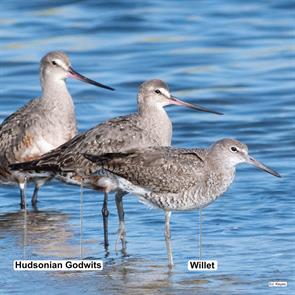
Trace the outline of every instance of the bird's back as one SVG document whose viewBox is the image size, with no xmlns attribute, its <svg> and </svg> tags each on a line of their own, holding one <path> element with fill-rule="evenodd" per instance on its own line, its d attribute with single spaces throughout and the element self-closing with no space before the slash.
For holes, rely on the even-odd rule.
<svg viewBox="0 0 295 295">
<path fill-rule="evenodd" d="M 27 104 L 19 109 L 4 120 L 0 126 L 0 180 L 5 183 L 10 176 L 11 172 L 7 165 L 14 163 L 28 161 L 38 158 L 73 137 L 76 133 L 76 123 L 74 113 L 69 115 L 69 120 L 71 126 L 67 125 L 67 120 L 63 117 L 64 123 L 60 122 L 55 116 L 55 106 L 53 104 L 50 109 L 45 105 L 41 99 L 37 98 L 32 100 Z M 59 129 L 62 124 L 65 129 Z"/>
<path fill-rule="evenodd" d="M 189 188 L 196 183 L 198 178 L 207 173 L 206 170 L 206 159 L 207 151 L 204 149 L 178 149 L 170 147 L 150 147 L 152 148 L 131 150 L 125 153 L 115 153 L 94 157 L 97 161 L 97 168 L 102 167 L 108 171 L 113 173 L 135 184 L 146 188 L 154 192 L 166 192 L 175 193 Z"/>
<path fill-rule="evenodd" d="M 95 172 L 96 166 L 82 155 L 86 153 L 95 154 L 103 154 L 113 152 L 118 152 L 128 150 L 134 148 L 138 148 L 150 146 L 156 146 L 160 145 L 150 134 L 148 130 L 142 126 L 140 117 L 136 114 L 131 114 L 133 115 L 124 116 L 113 119 L 100 124 L 89 130 L 76 136 L 72 139 L 59 147 L 44 155 L 38 160 L 28 163 L 17 165 L 14 167 L 26 170 L 51 171 L 53 174 L 58 173 L 66 181 L 68 176 L 65 175 L 69 172 L 85 176 Z"/>
<path fill-rule="evenodd" d="M 233 180 L 235 168 L 223 170 L 219 163 L 215 163 L 210 157 L 210 153 L 208 149 L 183 149 L 168 147 L 153 147 L 148 149 L 138 150 L 133 150 L 123 153 L 112 153 L 98 156 L 85 154 L 86 157 L 97 164 L 98 174 L 110 179 L 112 183 L 113 189 L 120 189 L 138 195 L 143 202 L 149 206 L 154 206 L 166 210 L 188 210 L 207 206 L 223 193 L 229 186 Z"/>
</svg>

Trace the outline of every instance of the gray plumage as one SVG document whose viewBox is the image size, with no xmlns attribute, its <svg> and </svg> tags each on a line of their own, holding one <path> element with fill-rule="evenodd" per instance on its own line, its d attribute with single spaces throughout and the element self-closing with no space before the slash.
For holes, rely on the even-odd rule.
<svg viewBox="0 0 295 295">
<path fill-rule="evenodd" d="M 123 153 L 108 154 L 98 156 L 86 154 L 86 158 L 96 163 L 101 177 L 99 181 L 101 186 L 105 185 L 106 189 L 116 191 L 125 191 L 136 194 L 140 200 L 149 206 L 156 207 L 165 210 L 166 214 L 166 239 L 168 251 L 169 265 L 173 265 L 172 255 L 170 241 L 169 223 L 171 210 L 190 210 L 196 208 L 203 208 L 210 204 L 226 191 L 234 179 L 236 165 L 243 163 L 249 163 L 275 176 L 280 177 L 278 173 L 248 155 L 248 149 L 246 145 L 234 139 L 223 139 L 213 144 L 209 149 L 183 149 L 168 147 L 153 147 L 142 150 L 134 150 Z"/>
<path fill-rule="evenodd" d="M 101 189 L 98 183 L 99 177 L 91 175 L 96 171 L 97 166 L 83 157 L 83 153 L 100 154 L 125 151 L 134 148 L 144 148 L 150 146 L 168 146 L 171 144 L 172 130 L 172 124 L 164 107 L 171 104 L 185 106 L 202 111 L 216 113 L 197 105 L 193 105 L 179 100 L 171 95 L 168 87 L 163 81 L 154 79 L 143 83 L 140 87 L 137 99 L 138 105 L 138 113 L 116 118 L 105 122 L 77 136 L 60 147 L 45 155 L 38 160 L 28 163 L 13 165 L 13 169 L 37 172 L 47 171 L 49 176 L 57 176 L 59 179 L 68 183 L 80 185 L 96 189 Z M 103 206 L 104 218 L 108 213 L 106 205 Z M 105 194 L 105 205 L 107 196 Z"/>
<path fill-rule="evenodd" d="M 59 51 L 55 51 L 49 53 L 42 58 L 40 69 L 40 77 L 42 89 L 42 95 L 38 98 L 32 100 L 26 105 L 4 120 L 0 127 L 0 183 L 5 184 L 13 184 L 18 183 L 21 189 L 21 207 L 25 208 L 24 191 L 24 186 L 25 180 L 23 175 L 13 171 L 9 168 L 9 164 L 14 163 L 27 161 L 35 159 L 66 142 L 75 136 L 77 132 L 74 105 L 70 94 L 67 89 L 65 81 L 67 77 L 75 78 L 94 85 L 103 87 L 105 86 L 89 79 L 79 74 L 72 69 L 67 55 Z M 36 202 L 38 190 L 45 180 L 28 176 L 27 181 L 34 181 L 36 185 L 32 201 Z"/>
<path fill-rule="evenodd" d="M 17 169 L 25 171 L 47 171 L 57 176 L 62 180 L 75 183 L 80 181 L 80 177 L 83 176 L 86 185 L 90 186 L 97 187 L 96 178 L 91 175 L 96 170 L 96 166 L 82 156 L 86 153 L 93 154 L 103 154 L 111 152 L 120 152 L 135 148 L 143 148 L 151 146 L 168 146 L 171 144 L 172 132 L 172 124 L 163 106 L 174 104 L 171 100 L 171 96 L 168 87 L 162 80 L 151 80 L 142 84 L 139 89 L 138 100 L 138 112 L 133 114 L 112 119 L 100 124 L 89 130 L 78 135 L 69 141 L 37 160 L 31 162 L 12 165 L 13 169 Z M 188 105 L 197 109 L 202 108 L 194 105 Z M 156 90 L 161 90 L 160 94 L 155 93 Z"/>
</svg>

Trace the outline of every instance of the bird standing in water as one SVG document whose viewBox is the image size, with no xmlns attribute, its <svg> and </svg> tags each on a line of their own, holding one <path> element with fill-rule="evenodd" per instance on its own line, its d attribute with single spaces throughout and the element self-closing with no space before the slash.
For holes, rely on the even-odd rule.
<svg viewBox="0 0 295 295">
<path fill-rule="evenodd" d="M 145 149 L 138 149 L 123 153 L 111 153 L 103 155 L 95 155 L 85 154 L 85 158 L 97 164 L 99 178 L 98 185 L 105 188 L 108 191 L 123 191 L 135 194 L 145 204 L 151 207 L 159 208 L 165 211 L 165 237 L 169 266 L 173 266 L 173 260 L 170 236 L 170 221 L 171 211 L 176 211 L 191 210 L 197 208 L 204 208 L 214 201 L 226 191 L 234 180 L 236 165 L 243 163 L 247 163 L 255 166 L 277 177 L 281 177 L 278 173 L 266 166 L 249 155 L 247 146 L 239 141 L 232 139 L 222 139 L 213 144 L 212 146 L 206 149 L 190 149 L 166 147 L 153 147 Z"/>
<path fill-rule="evenodd" d="M 161 80 L 154 79 L 145 82 L 140 86 L 137 99 L 138 108 L 138 112 L 130 115 L 120 117 L 104 122 L 89 130 L 77 136 L 60 147 L 43 156 L 38 160 L 27 163 L 12 165 L 12 168 L 31 173 L 41 173 L 48 172 L 47 177 L 57 176 L 61 180 L 71 184 L 82 185 L 97 190 L 101 190 L 98 176 L 92 175 L 97 169 L 97 165 L 86 159 L 83 155 L 87 153 L 98 155 L 113 152 L 120 152 L 135 148 L 145 148 L 151 146 L 167 146 L 171 145 L 172 131 L 172 124 L 164 108 L 166 105 L 174 105 L 185 106 L 197 110 L 210 113 L 221 114 L 217 112 L 209 110 L 200 106 L 184 102 L 172 96 L 167 85 Z M 123 189 L 116 192 L 116 202 L 119 218 L 119 233 L 118 237 L 123 241 L 122 253 L 126 253 L 125 237 L 124 214 L 122 199 L 125 193 Z M 104 203 L 102 211 L 104 226 L 104 238 L 106 251 L 108 254 L 108 210 L 107 206 L 108 194 L 108 190 L 104 188 Z"/>
<path fill-rule="evenodd" d="M 25 184 L 26 180 L 24 176 L 10 169 L 8 164 L 36 159 L 44 154 L 57 147 L 74 137 L 77 133 L 75 112 L 72 98 L 67 89 L 65 81 L 68 77 L 74 78 L 93 85 L 112 90 L 112 88 L 89 79 L 76 72 L 71 66 L 70 61 L 67 55 L 60 51 L 53 51 L 45 55 L 41 60 L 40 73 L 42 92 L 40 97 L 32 100 L 27 104 L 5 119 L 0 126 L 0 183 L 3 184 L 13 185 L 18 184 L 20 189 L 21 201 L 21 208 L 24 209 L 26 205 L 25 194 Z M 36 184 L 32 199 L 32 204 L 36 206 L 38 192 L 40 188 L 48 178 L 28 177 L 26 181 L 32 181 Z"/>
</svg>

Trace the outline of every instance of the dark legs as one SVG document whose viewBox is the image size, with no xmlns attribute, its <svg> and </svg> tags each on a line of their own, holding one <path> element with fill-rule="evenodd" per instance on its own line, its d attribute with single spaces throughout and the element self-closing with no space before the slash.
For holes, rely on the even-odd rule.
<svg viewBox="0 0 295 295">
<path fill-rule="evenodd" d="M 122 191 L 118 191 L 115 196 L 117 209 L 119 220 L 119 225 L 118 236 L 116 242 L 115 249 L 117 252 L 117 244 L 119 240 L 120 239 L 122 243 L 122 254 L 126 256 L 126 242 L 125 238 L 126 234 L 125 232 L 124 211 L 122 199 L 123 197 L 126 193 Z M 109 244 L 108 237 L 108 218 L 109 214 L 108 205 L 108 191 L 104 191 L 104 199 L 102 211 L 103 220 L 104 234 L 104 244 L 106 255 L 106 257 L 109 253 L 108 248 Z"/>
<path fill-rule="evenodd" d="M 103 220 L 104 232 L 104 244 L 106 255 L 108 255 L 108 248 L 109 244 L 108 237 L 108 218 L 109 214 L 108 207 L 108 193 L 106 190 L 104 193 L 104 199 L 102 211 Z"/>
<path fill-rule="evenodd" d="M 168 257 L 168 264 L 169 268 L 172 268 L 173 266 L 173 259 L 171 243 L 170 225 L 170 221 L 171 211 L 165 211 L 165 238 L 166 246 Z"/>
<path fill-rule="evenodd" d="M 39 187 L 38 183 L 35 183 L 35 186 L 31 201 L 33 207 L 36 208 L 37 202 L 38 193 L 41 186 L 41 184 Z"/>
<path fill-rule="evenodd" d="M 52 177 L 48 177 L 50 178 L 41 178 L 36 180 L 35 182 L 35 186 L 31 201 L 32 205 L 32 206 L 35 210 L 37 207 L 37 203 L 38 193 L 41 187 L 48 181 L 52 179 Z"/>
<path fill-rule="evenodd" d="M 115 246 L 115 251 L 117 251 L 117 244 L 119 240 L 121 240 L 122 246 L 122 253 L 124 256 L 127 255 L 126 240 L 125 224 L 124 217 L 124 212 L 123 203 L 122 199 L 125 194 L 126 196 L 126 193 L 121 191 L 118 191 L 115 196 L 116 204 L 119 220 L 119 226 L 118 235 Z"/>
<path fill-rule="evenodd" d="M 26 202 L 25 187 L 26 184 L 25 179 L 23 182 L 19 182 L 20 193 L 21 199 L 21 204 L 20 202 L 21 209 L 26 209 Z"/>
<path fill-rule="evenodd" d="M 38 193 L 40 188 L 43 184 L 44 183 L 39 184 L 41 183 L 37 182 L 36 181 L 34 191 L 32 196 L 31 203 L 34 210 L 37 210 L 37 203 Z"/>
</svg>

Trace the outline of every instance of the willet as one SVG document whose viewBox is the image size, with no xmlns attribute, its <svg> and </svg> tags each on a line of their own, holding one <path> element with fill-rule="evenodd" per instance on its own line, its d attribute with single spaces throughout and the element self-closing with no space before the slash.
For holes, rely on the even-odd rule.
<svg viewBox="0 0 295 295">
<path fill-rule="evenodd" d="M 21 199 L 21 208 L 25 208 L 26 204 L 25 195 L 25 177 L 18 173 L 12 172 L 9 168 L 9 164 L 19 162 L 29 161 L 35 159 L 66 142 L 76 135 L 76 121 L 73 101 L 71 96 L 66 87 L 65 79 L 69 77 L 107 89 L 112 90 L 112 88 L 91 80 L 75 71 L 71 66 L 69 58 L 65 53 L 58 51 L 54 51 L 45 55 L 41 60 L 40 73 L 42 92 L 41 97 L 32 100 L 26 105 L 5 119 L 0 126 L 0 183 L 5 184 L 18 184 L 20 189 Z M 40 188 L 46 180 L 46 178 L 28 178 L 28 181 L 35 181 L 35 188 L 32 199 L 32 204 L 36 206 L 38 192 Z"/>
<path fill-rule="evenodd" d="M 13 165 L 12 168 L 24 171 L 30 171 L 40 172 L 49 171 L 47 177 L 57 176 L 61 180 L 68 183 L 79 185 L 83 184 L 83 187 L 88 187 L 93 189 L 100 190 L 100 185 L 98 185 L 98 177 L 91 174 L 96 171 L 97 166 L 86 159 L 83 155 L 84 153 L 99 154 L 114 152 L 119 152 L 134 148 L 143 148 L 151 146 L 168 146 L 171 144 L 172 130 L 172 124 L 164 108 L 166 105 L 180 105 L 206 112 L 220 114 L 197 105 L 184 102 L 172 96 L 167 86 L 163 81 L 154 79 L 143 83 L 140 87 L 137 99 L 138 107 L 138 112 L 133 114 L 116 118 L 105 122 L 77 136 L 60 147 L 45 155 L 38 160 L 27 163 Z M 122 249 L 125 253 L 125 240 L 123 240 L 125 233 L 123 219 L 124 213 L 123 209 L 122 198 L 125 193 L 119 190 L 116 194 L 116 201 L 119 218 L 119 238 L 121 238 L 123 245 Z M 105 247 L 107 251 L 108 241 L 107 225 L 109 212 L 107 207 L 108 191 L 105 189 L 104 198 L 104 202 L 102 211 L 104 224 L 104 229 Z"/>
<path fill-rule="evenodd" d="M 191 210 L 197 208 L 204 208 L 214 201 L 226 191 L 234 179 L 236 164 L 245 163 L 251 164 L 277 177 L 281 177 L 278 173 L 266 166 L 249 155 L 247 146 L 239 141 L 232 139 L 221 139 L 207 149 L 186 149 L 166 147 L 154 147 L 122 153 L 117 153 L 101 155 L 93 155 L 85 154 L 86 158 L 96 163 L 99 170 L 97 174 L 101 176 L 97 184 L 109 191 L 124 191 L 137 195 L 142 202 L 149 206 L 159 208 L 165 210 L 165 236 L 169 265 L 173 266 L 173 261 L 170 237 L 170 219 L 171 211 L 176 210 Z"/>
</svg>

